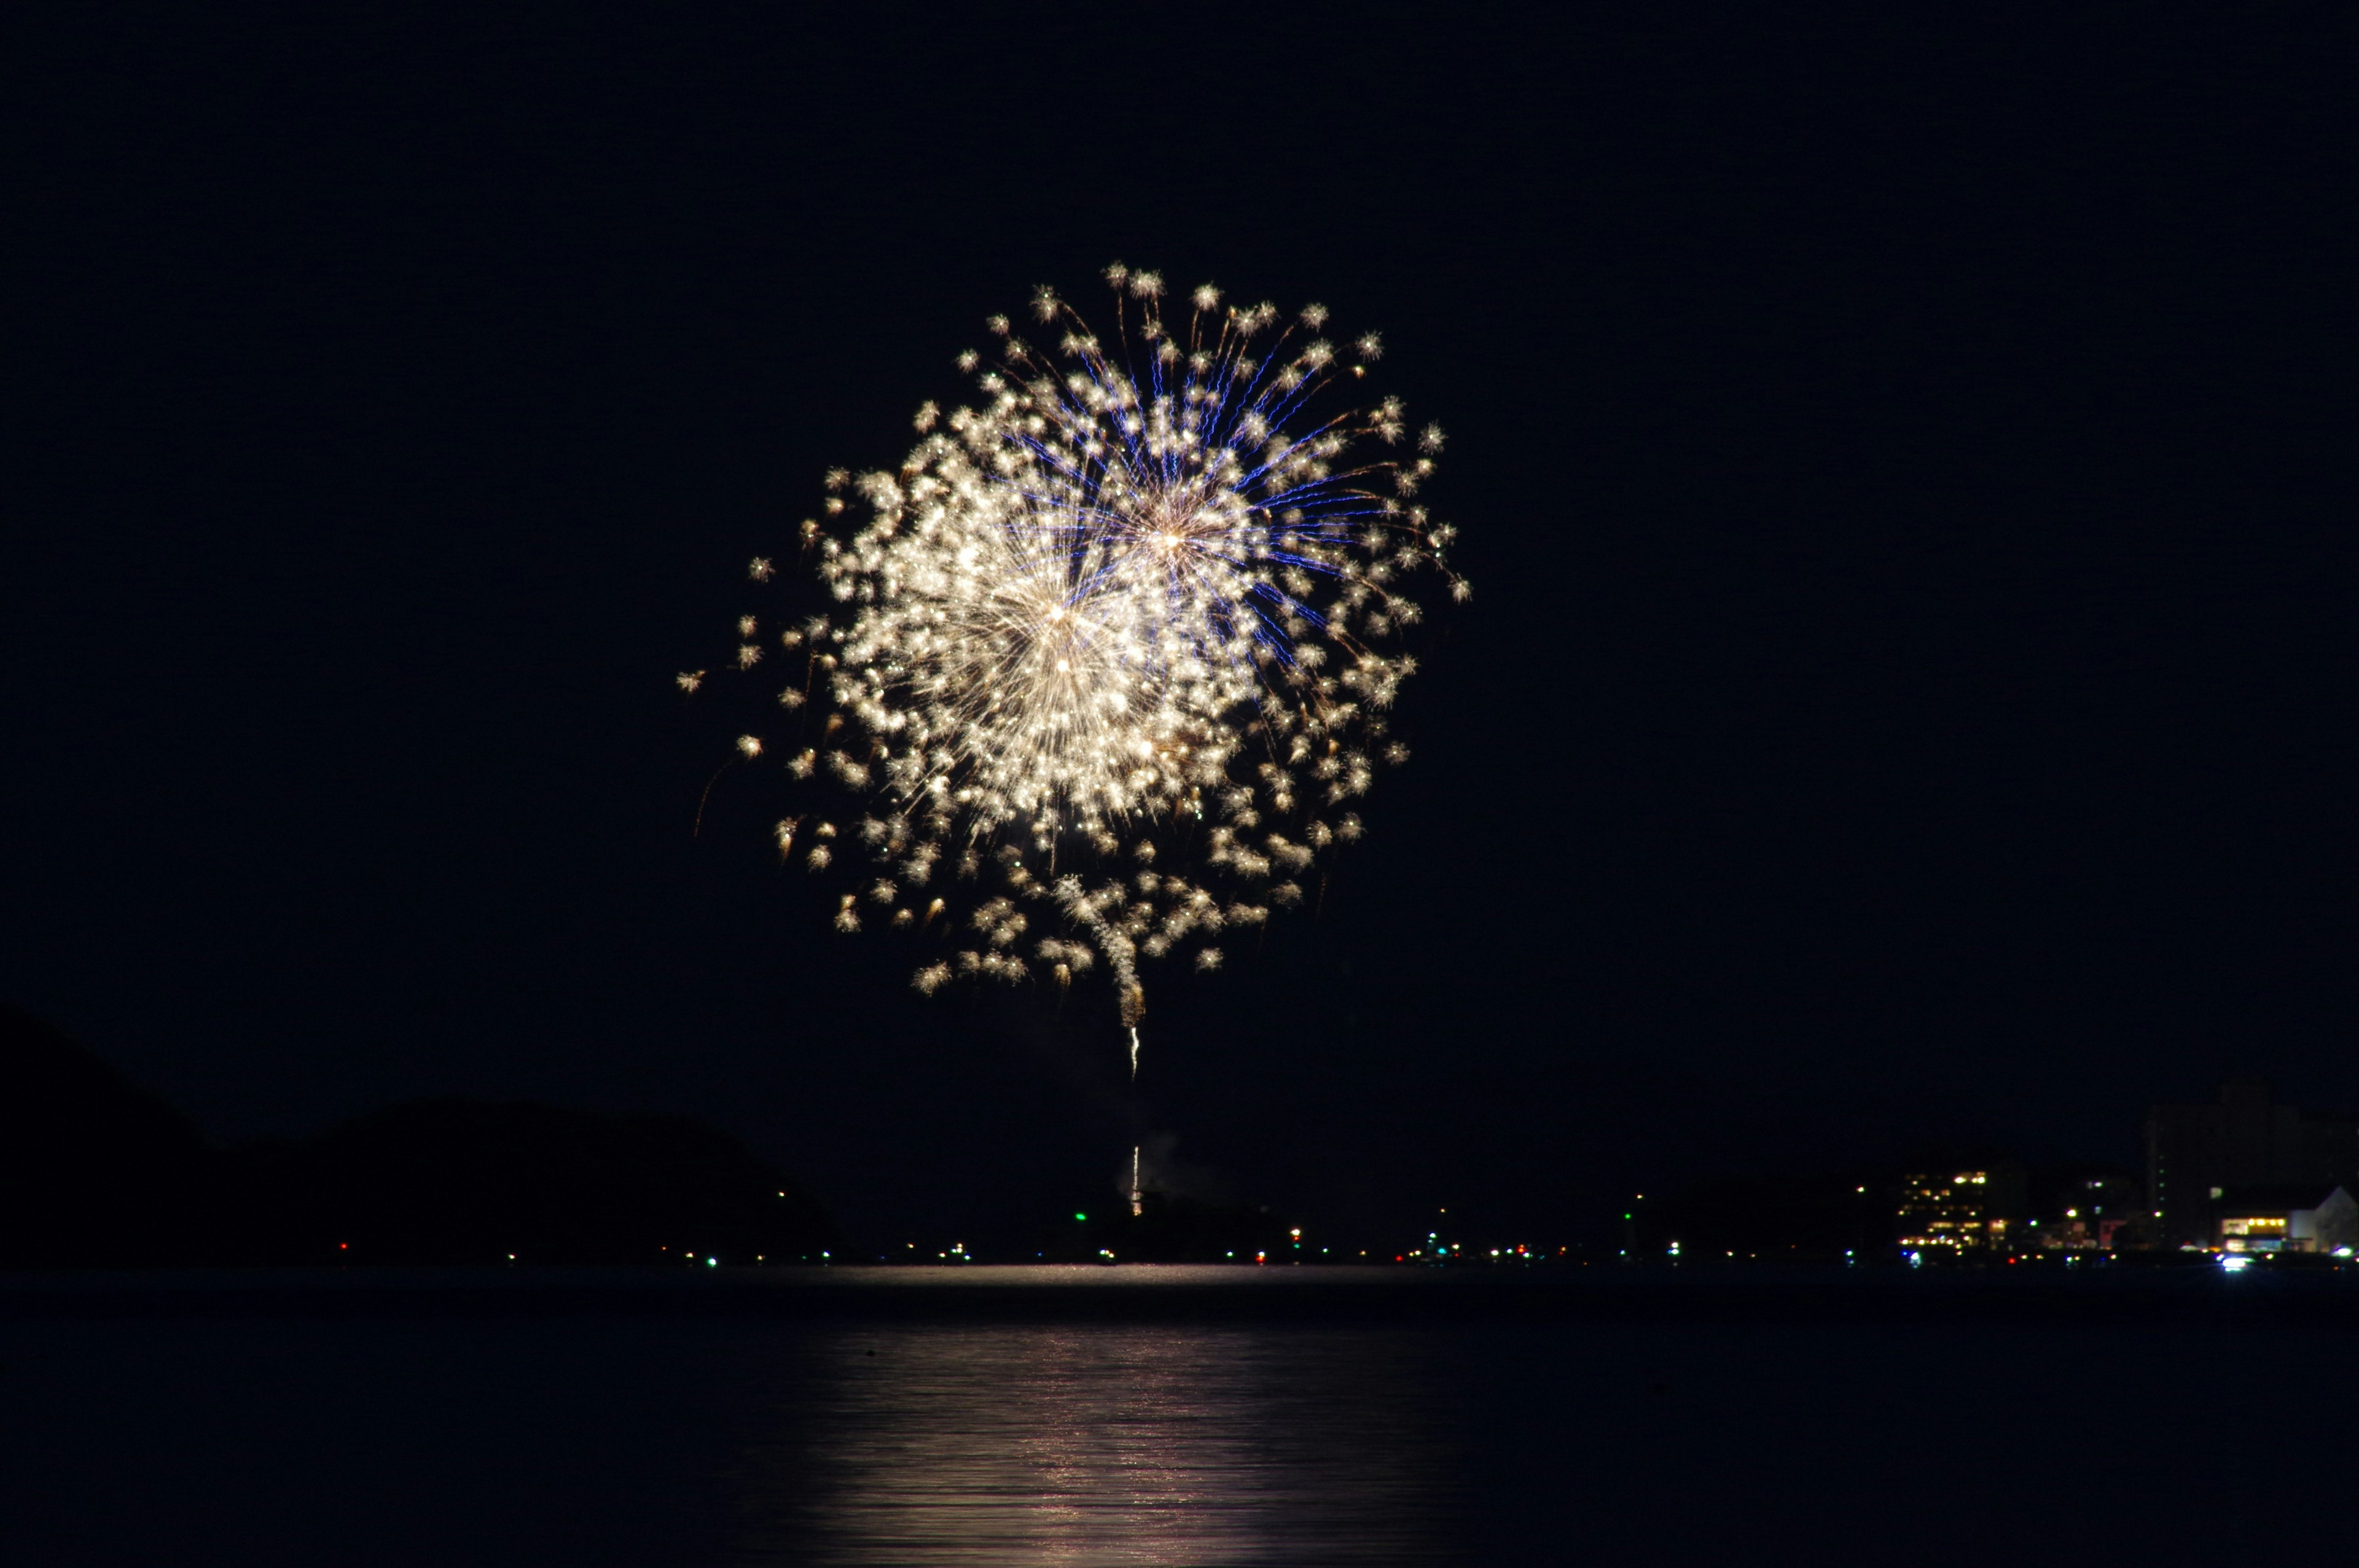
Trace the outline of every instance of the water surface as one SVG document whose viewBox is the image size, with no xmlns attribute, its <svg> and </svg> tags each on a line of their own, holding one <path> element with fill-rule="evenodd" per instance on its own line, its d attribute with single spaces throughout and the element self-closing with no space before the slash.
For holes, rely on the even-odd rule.
<svg viewBox="0 0 2359 1568">
<path fill-rule="evenodd" d="M 27 1307 L 23 1290 L 0 1310 L 0 1561 L 15 1563 L 1311 1564 L 1333 1563 L 2102 1562 L 2205 1553 L 2288 1562 L 2340 1535 L 2359 1383 L 2351 1333 L 2330 1314 L 2285 1324 L 2233 1311 L 2147 1322 L 1719 1313 L 1680 1323 L 1625 1317 L 1282 1314 L 1271 1320 L 1000 1321 L 945 1303 L 940 1271 L 887 1288 L 933 1295 L 938 1310 L 885 1314 L 634 1310 L 628 1292 L 485 1310 L 482 1294 L 412 1281 L 405 1305 L 209 1309 L 177 1298 L 118 1312 Z"/>
</svg>

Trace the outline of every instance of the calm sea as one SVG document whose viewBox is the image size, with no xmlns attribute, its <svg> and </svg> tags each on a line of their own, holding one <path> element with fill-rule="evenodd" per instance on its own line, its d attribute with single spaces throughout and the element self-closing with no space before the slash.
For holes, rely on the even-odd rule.
<svg viewBox="0 0 2359 1568">
<path fill-rule="evenodd" d="M 2294 1561 L 2348 1535 L 2359 1449 L 2359 1292 L 2340 1291 L 2291 1314 L 2250 1311 L 2212 1278 L 2169 1281 L 2170 1312 L 2057 1307 L 1919 1311 L 1887 1293 L 1863 1312 L 1821 1282 L 1770 1302 L 1701 1291 L 1704 1311 L 1663 1295 L 1561 1310 L 1527 1299 L 1451 1304 L 1417 1284 L 1366 1284 L 1346 1299 L 1278 1298 L 1236 1271 L 1115 1270 L 1067 1276 L 1089 1310 L 1060 1311 L 1030 1270 L 1006 1281 L 875 1271 L 841 1297 L 687 1294 L 688 1286 L 560 1288 L 408 1278 L 398 1286 L 75 1280 L 0 1283 L 0 1562 L 38 1564 L 981 1564 L 1975 1563 Z"/>
</svg>

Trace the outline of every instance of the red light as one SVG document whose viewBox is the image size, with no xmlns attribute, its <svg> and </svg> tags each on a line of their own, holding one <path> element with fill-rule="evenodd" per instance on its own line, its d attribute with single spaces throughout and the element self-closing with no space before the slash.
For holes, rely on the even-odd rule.
<svg viewBox="0 0 2359 1568">
<path fill-rule="evenodd" d="M 349 1249 L 349 1243 L 339 1243 L 339 1249 Z"/>
</svg>

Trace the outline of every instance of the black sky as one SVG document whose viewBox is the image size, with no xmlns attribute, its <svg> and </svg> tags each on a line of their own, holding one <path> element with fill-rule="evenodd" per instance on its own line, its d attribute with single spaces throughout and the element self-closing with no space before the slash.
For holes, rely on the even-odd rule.
<svg viewBox="0 0 2359 1568">
<path fill-rule="evenodd" d="M 1582 22 L 1363 6 L 1298 17 L 1148 8 L 814 21 L 790 7 L 565 11 L 429 25 L 390 6 L 20 23 L 11 119 L 10 468 L 0 643 L 0 993 L 66 1024 L 224 1137 L 303 1130 L 407 1096 L 451 1092 L 700 1113 L 739 1131 L 871 1234 L 950 1233 L 1101 1192 L 1134 1137 L 1171 1139 L 1190 1182 L 1347 1217 L 1453 1202 L 1527 1225 L 1658 1173 L 1861 1157 L 1938 1136 L 2125 1161 L 2137 1107 L 2253 1071 L 2309 1104 L 2359 1104 L 2354 903 L 2353 154 L 2346 24 L 2289 7 L 2211 24 Z M 766 850 L 759 794 L 728 795 L 692 840 L 695 801 L 730 732 L 670 680 L 726 653 L 748 556 L 790 552 L 824 468 L 897 460 L 918 401 L 958 395 L 950 357 L 1043 281 L 1082 299 L 1113 258 L 1384 330 L 1390 384 L 1453 437 L 1433 504 L 1462 524 L 1476 599 L 1442 626 L 1399 720 L 1417 755 L 1368 802 L 1372 833 L 1326 903 L 1212 982 L 1164 981 L 1135 1101 L 1104 998 L 919 1000 L 888 942 L 843 940 Z"/>
</svg>

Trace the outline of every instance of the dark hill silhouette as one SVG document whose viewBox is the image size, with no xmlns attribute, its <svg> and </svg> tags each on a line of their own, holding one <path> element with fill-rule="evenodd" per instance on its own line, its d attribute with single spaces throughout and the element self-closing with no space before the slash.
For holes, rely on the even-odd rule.
<svg viewBox="0 0 2359 1568">
<path fill-rule="evenodd" d="M 717 1256 L 728 1262 L 816 1260 L 823 1250 L 843 1255 L 844 1244 L 827 1217 L 778 1173 L 725 1133 L 683 1117 L 613 1116 L 527 1104 L 437 1099 L 402 1105 L 343 1125 L 306 1144 L 256 1147 L 232 1155 L 233 1209 L 259 1227 L 226 1249 L 259 1260 L 334 1260 L 413 1264 L 468 1264 L 508 1261 L 632 1264 Z"/>
<path fill-rule="evenodd" d="M 0 1260 L 39 1267 L 185 1261 L 210 1154 L 195 1127 L 164 1101 L 136 1087 L 89 1050 L 52 1026 L 13 1007 L 0 1006 Z"/>
<path fill-rule="evenodd" d="M 128 1081 L 65 1033 L 16 1009 L 0 1008 L 0 1268 L 345 1262 L 419 1264 L 543 1263 L 653 1264 L 716 1256 L 727 1262 L 788 1261 L 846 1250 L 830 1218 L 781 1174 L 726 1133 L 684 1117 L 603 1114 L 527 1104 L 434 1099 L 400 1106 L 339 1126 L 314 1139 L 211 1150 L 187 1118 Z"/>
</svg>

